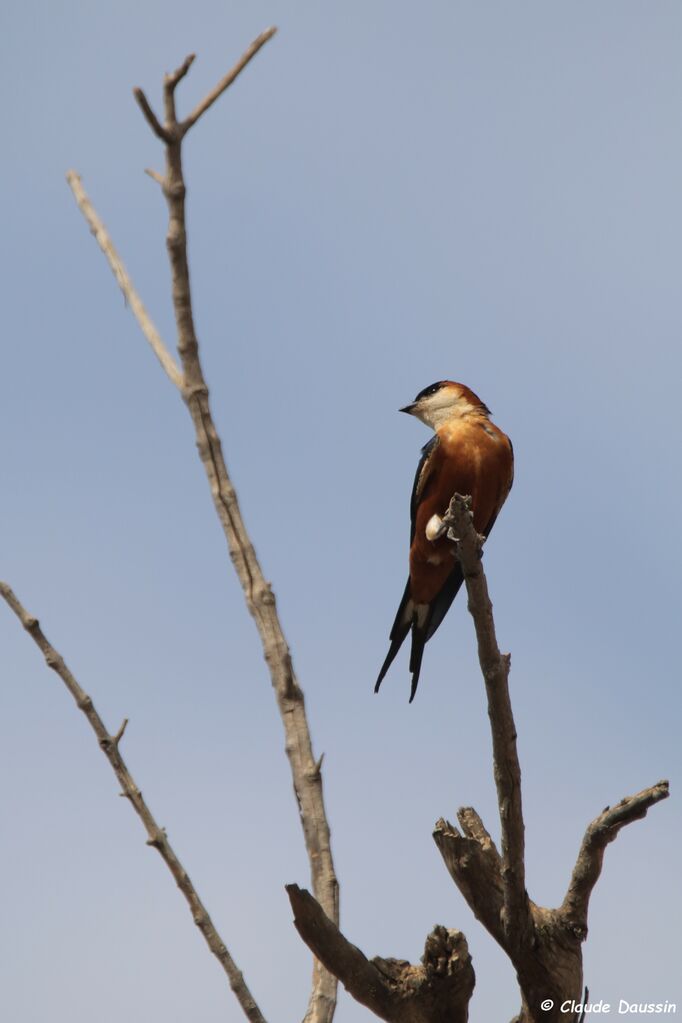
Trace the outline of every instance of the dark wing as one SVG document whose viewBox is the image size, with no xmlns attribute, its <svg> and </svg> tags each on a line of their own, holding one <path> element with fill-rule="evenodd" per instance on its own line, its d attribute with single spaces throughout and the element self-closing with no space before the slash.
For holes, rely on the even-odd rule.
<svg viewBox="0 0 682 1023">
<path fill-rule="evenodd" d="M 425 624 L 425 643 L 433 636 L 442 622 L 464 581 L 461 565 L 457 561 L 445 583 L 440 591 L 431 603 L 427 620 Z"/>
<path fill-rule="evenodd" d="M 375 685 L 375 692 L 377 692 L 386 673 L 412 626 L 413 612 L 413 605 L 410 593 L 410 583 L 409 577 L 390 633 L 390 647 Z M 421 456 L 416 472 L 410 500 L 411 529 L 410 536 L 410 544 L 414 538 L 416 513 L 417 506 L 433 467 L 432 457 L 439 443 L 438 435 L 434 435 L 422 449 Z"/>
<path fill-rule="evenodd" d="M 422 448 L 420 460 L 416 472 L 411 496 L 410 507 L 411 524 L 410 545 L 414 539 L 416 514 L 417 507 L 434 464 L 433 456 L 440 442 L 438 436 L 435 434 Z"/>
</svg>

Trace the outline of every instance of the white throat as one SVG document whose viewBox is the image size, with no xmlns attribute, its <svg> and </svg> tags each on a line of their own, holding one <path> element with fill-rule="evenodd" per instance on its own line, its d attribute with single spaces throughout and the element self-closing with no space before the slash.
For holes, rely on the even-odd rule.
<svg viewBox="0 0 682 1023">
<path fill-rule="evenodd" d="M 413 414 L 428 426 L 437 431 L 446 422 L 454 418 L 462 418 L 473 413 L 478 413 L 479 409 L 463 397 L 454 394 L 450 391 L 445 390 L 421 399 Z"/>
</svg>

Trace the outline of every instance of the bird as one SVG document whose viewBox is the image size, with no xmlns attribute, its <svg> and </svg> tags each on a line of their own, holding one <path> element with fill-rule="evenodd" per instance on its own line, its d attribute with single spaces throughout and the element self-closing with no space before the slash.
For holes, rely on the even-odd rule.
<svg viewBox="0 0 682 1023">
<path fill-rule="evenodd" d="M 455 545 L 446 537 L 442 519 L 455 493 L 470 496 L 474 528 L 487 539 L 513 484 L 514 458 L 511 440 L 490 420 L 491 411 L 467 385 L 444 379 L 423 389 L 410 404 L 399 411 L 416 417 L 435 431 L 434 436 L 423 446 L 412 489 L 410 505 L 411 524 L 408 580 L 390 634 L 390 646 L 375 685 L 375 694 L 407 635 L 411 630 L 411 649 L 409 667 L 412 676 L 409 703 L 413 701 L 417 690 L 425 644 L 435 634 L 463 583 L 462 569 L 456 558 Z"/>
</svg>

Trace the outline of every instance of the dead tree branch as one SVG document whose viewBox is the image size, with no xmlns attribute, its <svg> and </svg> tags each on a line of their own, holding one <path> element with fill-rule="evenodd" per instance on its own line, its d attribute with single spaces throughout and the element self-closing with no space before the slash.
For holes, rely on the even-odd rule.
<svg viewBox="0 0 682 1023">
<path fill-rule="evenodd" d="M 294 914 L 294 923 L 303 940 L 320 960 L 339 978 L 352 996 L 376 1015 L 389 1023 L 465 1023 L 468 1019 L 468 1005 L 474 988 L 475 978 L 466 940 L 461 932 L 436 926 L 427 938 L 420 965 L 413 965 L 406 961 L 376 957 L 370 960 L 344 937 L 336 925 L 325 914 L 317 901 L 307 891 L 288 884 L 287 889 Z"/>
<path fill-rule="evenodd" d="M 664 781 L 605 810 L 587 829 L 565 899 L 559 909 L 546 909 L 531 902 L 525 890 L 524 833 L 521 799 L 521 776 L 516 744 L 516 732 L 508 689 L 510 657 L 499 652 L 487 584 L 481 562 L 482 537 L 476 535 L 467 499 L 456 494 L 444 519 L 461 563 L 478 642 L 479 658 L 486 688 L 493 744 L 494 773 L 499 806 L 502 842 L 500 855 L 480 818 L 471 807 L 458 811 L 460 830 L 442 819 L 438 821 L 433 835 L 449 872 L 473 912 L 503 948 L 516 968 L 523 1004 L 514 1023 L 576 1023 L 577 1014 L 560 1010 L 566 1000 L 580 1005 L 583 986 L 581 945 L 587 935 L 588 900 L 600 874 L 605 847 L 627 823 L 644 817 L 651 806 L 668 796 L 668 783 Z"/>
<path fill-rule="evenodd" d="M 589 901 L 595 885 L 600 875 L 606 846 L 616 838 L 622 827 L 636 820 L 644 818 L 649 808 L 669 795 L 669 782 L 664 779 L 653 786 L 623 800 L 613 807 L 608 807 L 587 827 L 565 898 L 560 909 L 566 925 L 587 936 L 587 921 Z"/>
<path fill-rule="evenodd" d="M 286 745 L 310 863 L 314 896 L 292 884 L 287 887 L 297 929 L 316 957 L 306 1023 L 331 1023 L 336 1003 L 336 977 L 358 1001 L 391 1023 L 466 1023 L 475 979 L 466 941 L 460 932 L 437 927 L 429 935 L 419 967 L 398 959 L 368 958 L 339 931 L 338 886 L 332 860 L 319 761 L 314 758 L 304 704 L 270 585 L 265 579 L 242 517 L 212 416 L 194 323 L 188 263 L 182 145 L 185 135 L 223 93 L 276 31 L 270 28 L 260 35 L 234 66 L 183 121 L 177 117 L 175 93 L 194 61 L 193 53 L 163 82 L 163 125 L 140 88 L 133 91 L 148 125 L 165 146 L 165 175 L 148 172 L 161 186 L 168 205 L 167 248 L 170 262 L 180 370 L 154 328 L 75 172 L 68 175 L 74 195 L 165 372 L 179 389 L 193 422 L 198 449 L 230 554 L 260 636 L 285 730 Z M 649 808 L 669 794 L 664 781 L 606 810 L 588 826 L 564 900 L 557 910 L 534 905 L 526 892 L 524 826 L 517 738 L 509 691 L 510 655 L 500 653 L 481 555 L 482 542 L 473 526 L 469 499 L 455 494 L 444 520 L 463 570 L 487 697 L 501 835 L 499 852 L 475 809 L 460 809 L 457 828 L 441 818 L 433 835 L 451 876 L 474 913 L 508 955 L 517 972 L 523 1002 L 516 1023 L 575 1023 L 576 1015 L 560 1008 L 568 1000 L 580 1003 L 583 982 L 581 945 L 586 936 L 589 899 L 600 874 L 606 846 L 626 824 L 645 816 Z M 131 803 L 145 823 L 151 844 L 156 846 L 176 878 L 210 947 L 222 962 L 233 987 L 244 985 L 240 1002 L 250 1020 L 263 1019 L 162 831 L 155 823 L 118 752 L 126 721 L 115 735 L 109 735 L 88 698 L 30 616 L 3 583 L 0 591 L 43 651 L 48 665 L 60 674 L 88 718 Z"/>
<path fill-rule="evenodd" d="M 523 943 L 530 927 L 530 915 L 525 883 L 524 830 L 521 791 L 521 775 L 516 743 L 517 737 L 508 686 L 510 656 L 501 654 L 497 642 L 491 603 L 481 563 L 480 553 L 483 540 L 474 530 L 468 500 L 455 495 L 443 522 L 449 526 L 448 535 L 455 541 L 467 588 L 470 612 L 473 618 L 477 637 L 479 658 L 485 684 L 492 735 L 494 774 L 500 813 L 503 899 L 502 923 L 507 944 Z"/>
<path fill-rule="evenodd" d="M 177 329 L 177 347 L 182 366 L 181 393 L 192 419 L 199 455 L 205 470 L 215 507 L 250 612 L 256 622 L 285 731 L 285 741 L 310 864 L 313 892 L 331 920 L 339 922 L 338 886 L 331 853 L 330 832 L 325 810 L 320 766 L 315 757 L 305 711 L 303 693 L 296 678 L 289 649 L 277 612 L 274 593 L 263 573 L 241 515 L 238 500 L 223 457 L 221 441 L 213 419 L 194 324 L 188 262 L 185 208 L 186 189 L 182 164 L 182 141 L 187 132 L 235 79 L 275 31 L 270 28 L 254 41 L 239 61 L 183 122 L 176 119 L 175 88 L 191 67 L 192 55 L 174 72 L 163 79 L 165 121 L 162 127 L 141 89 L 134 90 L 135 97 L 154 133 L 165 143 L 166 169 L 162 182 L 169 212 L 167 243 L 172 279 L 172 296 Z M 315 961 L 312 991 L 305 1019 L 307 1023 L 331 1023 L 336 1003 L 336 979 Z M 103 248 L 120 283 L 124 287 L 108 250 Z"/>
<path fill-rule="evenodd" d="M 472 911 L 507 954 L 516 970 L 523 1004 L 513 1023 L 578 1023 L 578 1013 L 566 1009 L 567 1002 L 580 1006 L 583 987 L 582 944 L 587 934 L 588 899 L 601 871 L 604 850 L 623 826 L 646 815 L 648 808 L 668 795 L 668 782 L 662 782 L 604 811 L 587 829 L 564 902 L 559 909 L 546 909 L 531 902 L 525 888 L 524 828 L 521 799 L 521 776 L 508 683 L 510 657 L 499 652 L 485 574 L 481 562 L 482 538 L 475 532 L 468 499 L 455 494 L 444 520 L 461 562 L 478 642 L 479 657 L 487 694 L 502 839 L 500 853 L 479 815 L 470 806 L 458 810 L 458 828 L 443 819 L 437 822 L 433 837 L 452 877 Z M 298 932 L 317 957 L 342 981 L 353 997 L 389 1023 L 466 1023 L 474 977 L 464 935 L 437 926 L 427 940 L 421 967 L 395 959 L 368 958 L 347 940 L 311 895 L 291 884 L 288 891 Z"/>
<path fill-rule="evenodd" d="M 433 836 L 449 872 L 476 917 L 500 945 L 504 945 L 504 933 L 502 925 L 504 902 L 501 859 L 495 846 L 475 811 L 471 808 L 461 808 L 458 813 L 461 831 L 444 819 L 437 821 Z"/>
<path fill-rule="evenodd" d="M 223 942 L 187 873 L 170 844 L 165 830 L 157 824 L 129 770 L 120 752 L 120 743 L 128 723 L 126 718 L 116 734 L 110 734 L 94 706 L 92 699 L 82 688 L 59 653 L 46 638 L 37 619 L 28 613 L 9 586 L 0 581 L 0 594 L 25 628 L 44 656 L 46 663 L 62 680 L 96 735 L 99 745 L 110 764 L 121 786 L 121 795 L 127 798 L 143 824 L 148 836 L 147 844 L 157 849 L 186 900 L 194 921 L 211 951 L 215 955 L 227 975 L 231 988 L 250 1023 L 266 1023 L 242 975 Z"/>
<path fill-rule="evenodd" d="M 67 173 L 66 178 L 78 205 L 90 228 L 91 232 L 108 261 L 111 269 L 124 296 L 143 333 L 153 350 L 162 367 L 173 384 L 181 391 L 183 384 L 182 373 L 164 343 L 136 290 L 123 264 L 104 225 L 98 216 L 82 185 L 80 176 L 72 170 Z"/>
<path fill-rule="evenodd" d="M 160 123 L 157 118 L 142 89 L 136 87 L 133 91 L 135 97 L 149 125 L 154 133 L 162 141 L 166 143 L 170 141 L 170 136 Z"/>
<path fill-rule="evenodd" d="M 220 81 L 184 121 L 182 125 L 183 134 L 188 131 L 233 82 L 250 61 L 267 41 L 273 37 L 277 30 L 276 27 L 270 27 L 257 37 L 235 65 Z"/>
</svg>

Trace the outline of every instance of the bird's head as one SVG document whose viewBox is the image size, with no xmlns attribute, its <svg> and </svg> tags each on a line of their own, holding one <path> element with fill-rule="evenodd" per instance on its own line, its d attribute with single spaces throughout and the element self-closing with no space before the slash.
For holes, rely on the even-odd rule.
<svg viewBox="0 0 682 1023">
<path fill-rule="evenodd" d="M 486 405 L 465 385 L 452 381 L 445 380 L 433 384 L 419 392 L 413 402 L 399 411 L 413 415 L 435 430 L 449 419 L 462 417 L 467 415 L 476 414 L 488 417 L 490 412 Z"/>
</svg>

